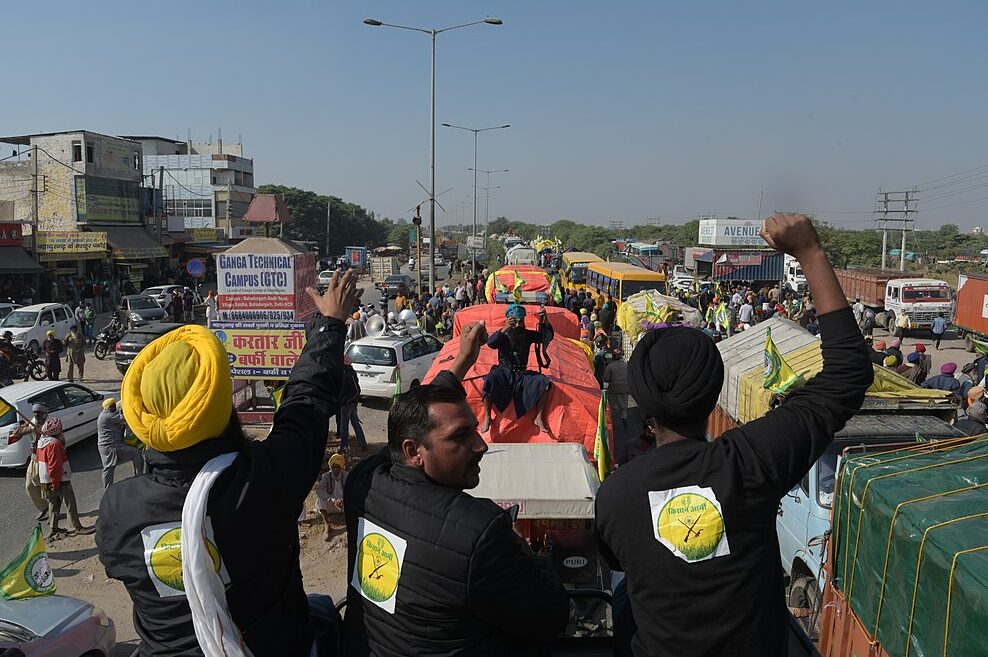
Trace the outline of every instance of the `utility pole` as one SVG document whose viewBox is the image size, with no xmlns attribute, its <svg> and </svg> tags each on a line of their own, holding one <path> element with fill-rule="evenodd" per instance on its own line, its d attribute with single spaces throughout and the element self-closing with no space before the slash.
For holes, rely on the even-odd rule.
<svg viewBox="0 0 988 657">
<path fill-rule="evenodd" d="M 32 144 L 32 154 L 33 178 L 32 185 L 33 207 L 32 215 L 33 221 L 32 232 L 33 246 L 32 250 L 34 255 L 35 262 L 40 264 L 40 258 L 38 241 L 39 235 L 39 177 L 38 154 L 38 149 L 36 144 Z M 36 279 L 36 288 L 37 286 L 37 276 Z"/>
<path fill-rule="evenodd" d="M 164 166 L 159 166 L 159 181 L 158 188 L 161 205 L 160 213 L 157 214 L 157 219 L 159 239 L 159 245 L 162 241 L 162 237 L 167 227 L 162 228 L 162 220 L 167 221 L 166 216 L 164 197 L 163 193 L 164 181 Z"/>
<path fill-rule="evenodd" d="M 326 203 L 326 250 L 323 254 L 323 258 L 329 261 L 329 218 L 333 208 L 333 200 L 331 196 L 330 198 Z"/>
<path fill-rule="evenodd" d="M 909 223 L 915 221 L 914 217 L 918 212 L 916 208 L 917 198 L 917 190 L 890 192 L 878 192 L 876 198 L 876 220 L 881 222 L 882 236 L 882 256 L 881 263 L 883 271 L 887 267 L 888 245 L 888 221 L 901 222 L 901 236 L 899 260 L 899 271 L 905 271 L 906 253 L 906 237 L 907 231 L 912 230 Z"/>
</svg>

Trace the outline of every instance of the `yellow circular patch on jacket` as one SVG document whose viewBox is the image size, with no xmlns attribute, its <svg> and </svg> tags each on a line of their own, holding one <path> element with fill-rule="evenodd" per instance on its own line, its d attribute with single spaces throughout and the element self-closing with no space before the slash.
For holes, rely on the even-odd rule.
<svg viewBox="0 0 988 657">
<path fill-rule="evenodd" d="M 670 544 L 689 561 L 701 560 L 708 557 L 717 549 L 724 531 L 723 517 L 715 504 L 702 495 L 694 493 L 683 493 L 674 496 L 665 503 L 658 516 L 657 529 L 659 536 Z"/>
<path fill-rule="evenodd" d="M 400 565 L 399 558 L 393 545 L 386 537 L 378 533 L 370 533 L 364 537 L 359 546 L 359 553 L 357 557 L 357 573 L 362 591 L 367 598 L 376 602 L 383 602 L 391 598 L 395 593 L 400 575 Z"/>
<path fill-rule="evenodd" d="M 155 576 L 165 585 L 179 591 L 184 591 L 184 585 L 182 571 L 181 546 L 181 527 L 176 527 L 161 535 L 152 549 L 149 559 L 150 568 Z M 212 543 L 207 541 L 207 548 L 213 563 L 214 568 L 218 573 L 220 569 L 220 556 L 218 550 Z"/>
</svg>

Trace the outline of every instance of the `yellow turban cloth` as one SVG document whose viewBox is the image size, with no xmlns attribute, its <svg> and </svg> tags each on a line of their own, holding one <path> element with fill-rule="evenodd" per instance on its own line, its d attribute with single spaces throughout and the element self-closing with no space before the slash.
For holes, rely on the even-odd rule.
<svg viewBox="0 0 988 657">
<path fill-rule="evenodd" d="M 345 457 L 341 454 L 337 453 L 332 455 L 329 461 L 330 468 L 331 467 L 336 464 L 344 470 L 346 466 L 346 462 Z"/>
<path fill-rule="evenodd" d="M 153 449 L 164 452 L 180 450 L 219 436 L 228 424 L 232 408 L 232 388 L 228 355 L 218 339 L 206 328 L 195 325 L 186 325 L 155 340 L 141 350 L 130 366 L 123 380 L 121 394 L 124 416 L 129 427 L 140 440 Z"/>
</svg>

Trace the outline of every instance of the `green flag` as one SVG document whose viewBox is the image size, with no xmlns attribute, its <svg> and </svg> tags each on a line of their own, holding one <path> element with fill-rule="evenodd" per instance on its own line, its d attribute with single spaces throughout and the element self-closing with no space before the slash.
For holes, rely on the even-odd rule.
<svg viewBox="0 0 988 657">
<path fill-rule="evenodd" d="M 597 470 L 600 481 L 603 482 L 610 472 L 612 467 L 612 459 L 608 443 L 608 436 L 606 420 L 607 392 L 606 388 L 602 390 L 598 413 L 598 425 L 594 449 L 594 457 L 597 463 Z"/>
<path fill-rule="evenodd" d="M 792 386 L 802 382 L 802 377 L 795 373 L 780 354 L 771 337 L 771 328 L 766 330 L 766 338 L 764 356 L 764 376 L 763 387 L 777 393 L 784 393 Z"/>
<path fill-rule="evenodd" d="M 972 345 L 975 352 L 981 355 L 988 355 L 988 343 L 977 340 L 972 338 Z"/>
<path fill-rule="evenodd" d="M 393 397 L 396 398 L 402 393 L 402 386 L 401 381 L 400 366 L 395 365 L 395 376 L 396 380 L 395 389 Z"/>
<path fill-rule="evenodd" d="M 508 291 L 507 287 L 499 278 L 496 272 L 490 275 L 493 280 L 496 291 L 502 293 L 507 293 Z"/>
<path fill-rule="evenodd" d="M 53 594 L 56 589 L 54 578 L 40 526 L 36 526 L 26 546 L 18 556 L 0 572 L 0 595 L 7 600 L 23 599 Z"/>
<path fill-rule="evenodd" d="M 516 269 L 513 273 L 514 275 L 514 279 L 513 296 L 516 302 L 520 304 L 523 299 L 523 287 L 526 283 L 525 279 L 522 278 Z"/>
</svg>

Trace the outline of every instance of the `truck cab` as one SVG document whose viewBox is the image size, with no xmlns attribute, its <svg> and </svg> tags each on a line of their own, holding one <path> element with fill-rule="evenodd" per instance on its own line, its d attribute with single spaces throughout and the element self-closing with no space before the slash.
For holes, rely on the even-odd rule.
<svg viewBox="0 0 988 657">
<path fill-rule="evenodd" d="M 799 262 L 791 256 L 787 256 L 785 262 L 785 278 L 784 280 L 786 288 L 795 293 L 800 294 L 807 292 L 807 281 Z"/>
<path fill-rule="evenodd" d="M 933 319 L 941 312 L 948 321 L 953 317 L 953 297 L 951 288 L 945 281 L 933 279 L 915 278 L 904 278 L 889 280 L 886 285 L 885 304 L 886 326 L 890 328 L 895 327 L 897 318 L 907 313 L 913 329 L 929 329 L 932 325 Z"/>
<path fill-rule="evenodd" d="M 867 449 L 923 439 L 934 440 L 963 436 L 959 430 L 936 416 L 869 413 L 863 413 L 853 417 L 842 430 L 835 435 L 834 441 L 812 467 L 806 476 L 781 500 L 777 520 L 777 531 L 783 567 L 789 579 L 789 607 L 797 609 L 810 609 L 814 611 L 808 617 L 799 619 L 810 638 L 815 640 L 824 585 L 823 569 L 826 540 L 831 527 L 831 511 L 835 487 L 835 478 L 843 449 L 860 445 Z"/>
</svg>

